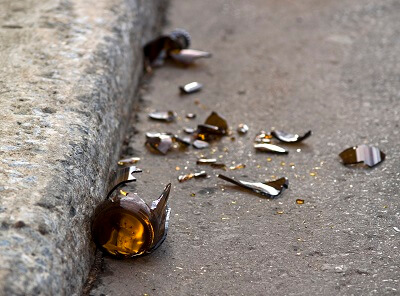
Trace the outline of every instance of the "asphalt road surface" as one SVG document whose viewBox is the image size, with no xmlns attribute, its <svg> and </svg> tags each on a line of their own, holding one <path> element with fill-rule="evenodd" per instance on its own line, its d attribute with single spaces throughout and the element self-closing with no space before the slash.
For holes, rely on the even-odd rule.
<svg viewBox="0 0 400 296">
<path fill-rule="evenodd" d="M 178 27 L 190 31 L 193 40 L 192 47 L 213 52 L 213 58 L 199 61 L 195 67 L 184 68 L 169 64 L 157 70 L 143 92 L 141 101 L 133 112 L 137 114 L 124 156 L 137 156 L 142 159 L 137 165 L 144 170 L 133 189 L 148 202 L 157 198 L 166 184 L 172 181 L 173 187 L 170 198 L 172 213 L 167 240 L 157 251 L 149 256 L 124 261 L 105 258 L 104 271 L 91 295 L 275 295 L 400 295 L 400 211 L 399 207 L 400 157 L 399 143 L 400 95 L 400 2 L 396 0 L 301 0 L 257 0 L 249 1 L 227 0 L 171 0 L 166 32 Z M 236 141 L 227 136 L 204 150 L 172 151 L 165 156 L 152 154 L 144 145 L 146 131 L 181 133 L 183 127 L 197 127 L 212 111 L 216 111 L 227 119 Z M 273 128 L 300 134 L 311 129 L 314 134 L 301 145 L 285 145 L 291 152 L 287 155 L 273 155 L 255 152 L 253 142 L 256 132 Z M 263 181 L 283 176 L 289 178 L 289 187 L 279 199 L 269 200 L 239 189 L 216 177 L 218 172 L 248 180 Z M 345 167 L 337 155 L 344 149 L 359 144 L 372 144 L 386 153 L 386 160 L 374 168 Z M 226 171 L 196 165 L 196 159 L 202 155 L 217 158 L 228 165 L 246 163 L 246 169 Z M 147 113 L 154 110 L 174 110 L 180 116 L 175 123 L 167 124 L 148 120 Z M 204 83 L 204 89 L 196 94 L 180 97 L 178 86 L 193 81 Z M 176 178 L 181 174 L 202 170 L 206 170 L 211 177 L 179 183 Z M 246 136 L 238 136 L 236 126 L 244 122 L 251 128 Z M 189 111 L 198 115 L 193 121 L 184 117 Z M 304 205 L 297 204 L 295 199 L 304 199 Z"/>
</svg>

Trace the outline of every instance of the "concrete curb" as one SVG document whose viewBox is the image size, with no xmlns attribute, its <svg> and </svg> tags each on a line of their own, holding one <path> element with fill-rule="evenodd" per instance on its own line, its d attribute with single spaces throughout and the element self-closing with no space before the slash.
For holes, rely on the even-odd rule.
<svg viewBox="0 0 400 296">
<path fill-rule="evenodd" d="M 162 23 L 166 2 L 161 0 L 88 0 L 56 0 L 22 1 L 4 0 L 0 14 L 0 68 L 5 70 L 0 75 L 0 295 L 68 295 L 79 294 L 88 274 L 94 254 L 94 247 L 89 238 L 89 220 L 94 208 L 104 197 L 110 170 L 114 168 L 128 121 L 138 82 L 142 72 L 142 44 L 154 35 Z"/>
</svg>

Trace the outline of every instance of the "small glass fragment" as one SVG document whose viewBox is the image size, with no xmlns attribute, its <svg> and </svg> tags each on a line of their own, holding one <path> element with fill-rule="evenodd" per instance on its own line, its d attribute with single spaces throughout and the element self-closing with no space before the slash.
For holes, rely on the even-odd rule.
<svg viewBox="0 0 400 296">
<path fill-rule="evenodd" d="M 203 51 L 191 49 L 183 49 L 181 50 L 175 50 L 171 52 L 170 52 L 169 56 L 174 60 L 180 63 L 189 65 L 190 64 L 194 63 L 197 59 L 204 58 L 209 58 L 212 56 L 211 53 Z"/>
<path fill-rule="evenodd" d="M 285 211 L 277 211 L 276 213 L 280 215 L 285 213 L 283 212 Z"/>
<path fill-rule="evenodd" d="M 254 144 L 254 148 L 258 150 L 258 151 L 274 153 L 283 154 L 288 154 L 289 152 L 283 148 L 279 146 L 272 144 L 265 143 L 261 143 L 259 144 Z"/>
<path fill-rule="evenodd" d="M 269 140 L 272 138 L 271 134 L 264 131 L 261 131 L 257 136 L 256 134 L 255 141 L 257 143 L 268 143 L 272 142 Z"/>
<path fill-rule="evenodd" d="M 191 94 L 197 92 L 201 90 L 203 86 L 201 83 L 196 82 L 192 82 L 180 87 L 179 88 L 181 92 L 181 93 L 186 94 Z"/>
<path fill-rule="evenodd" d="M 205 171 L 201 171 L 201 172 L 194 173 L 190 173 L 185 175 L 182 175 L 178 176 L 178 181 L 180 182 L 184 182 L 191 179 L 196 178 L 198 178 L 207 177 L 207 173 Z"/>
<path fill-rule="evenodd" d="M 197 149 L 202 149 L 207 148 L 209 147 L 209 143 L 206 142 L 201 140 L 196 140 L 192 143 L 193 147 L 195 147 Z"/>
<path fill-rule="evenodd" d="M 185 146 L 190 146 L 191 144 L 191 138 L 189 136 L 181 137 L 180 137 L 176 135 L 174 135 L 173 138 L 173 140 Z"/>
<path fill-rule="evenodd" d="M 132 157 L 130 158 L 122 159 L 118 161 L 118 165 L 122 166 L 127 165 L 134 164 L 140 161 L 140 158 L 138 157 Z"/>
<path fill-rule="evenodd" d="M 237 132 L 242 135 L 246 134 L 248 132 L 249 128 L 246 124 L 245 124 L 242 123 L 238 125 Z"/>
<path fill-rule="evenodd" d="M 194 197 L 197 195 L 195 193 L 191 193 L 191 196 Z"/>
<path fill-rule="evenodd" d="M 304 200 L 302 199 L 296 199 L 296 204 L 304 204 Z"/>
<path fill-rule="evenodd" d="M 180 170 L 180 167 L 178 166 L 176 166 L 175 170 L 178 171 Z"/>
<path fill-rule="evenodd" d="M 309 172 L 310 176 L 314 176 L 318 175 L 314 172 L 310 172 L 310 174 Z"/>
<path fill-rule="evenodd" d="M 190 44 L 190 37 L 189 33 L 184 30 L 180 29 L 176 29 L 167 35 L 163 35 L 149 42 L 144 46 L 145 68 L 155 66 L 159 66 L 163 64 L 165 59 L 170 55 L 172 51 L 179 51 L 188 48 Z"/>
<path fill-rule="evenodd" d="M 160 121 L 170 122 L 174 121 L 176 117 L 176 113 L 172 111 L 156 111 L 148 114 L 149 118 Z"/>
<path fill-rule="evenodd" d="M 270 162 L 272 161 L 272 158 L 267 158 L 267 161 Z"/>
<path fill-rule="evenodd" d="M 300 142 L 307 138 L 312 134 L 311 130 L 306 132 L 304 135 L 300 136 L 297 134 L 292 134 L 277 130 L 273 130 L 271 133 L 272 136 L 281 141 L 287 143 L 291 143 Z"/>
<path fill-rule="evenodd" d="M 239 164 L 235 166 L 232 166 L 228 169 L 232 170 L 236 170 L 245 168 L 247 166 L 244 164 Z"/>
<path fill-rule="evenodd" d="M 196 130 L 192 128 L 187 127 L 183 129 L 184 132 L 188 134 L 193 134 Z"/>
<path fill-rule="evenodd" d="M 187 113 L 186 116 L 186 118 L 191 119 L 192 119 L 196 118 L 196 114 L 192 113 Z"/>
<path fill-rule="evenodd" d="M 155 151 L 165 155 L 172 147 L 173 140 L 171 134 L 161 133 L 146 133 L 146 141 L 145 145 L 153 152 Z"/>
<path fill-rule="evenodd" d="M 367 166 L 372 167 L 376 165 L 384 160 L 386 155 L 376 147 L 364 145 L 360 145 L 353 147 L 349 148 L 340 153 L 339 155 L 342 159 L 344 164 L 356 164 L 362 162 Z"/>
<path fill-rule="evenodd" d="M 152 203 L 151 208 L 136 194 L 119 195 L 116 201 L 108 199 L 105 202 L 98 206 L 95 212 L 92 225 L 92 236 L 94 241 L 98 248 L 111 255 L 118 257 L 132 257 L 150 253 L 157 249 L 166 238 L 170 213 L 170 209 L 167 202 L 172 184 L 168 184 L 158 199 Z"/>
<path fill-rule="evenodd" d="M 212 112 L 206 120 L 205 123 L 205 125 L 214 126 L 218 128 L 218 132 L 222 135 L 228 134 L 227 133 L 228 129 L 228 125 L 226 120 L 216 112 Z"/>
<path fill-rule="evenodd" d="M 202 158 L 200 159 L 198 159 L 196 163 L 199 165 L 204 164 L 209 164 L 216 163 L 217 161 L 217 159 L 213 158 L 208 159 Z"/>
<path fill-rule="evenodd" d="M 125 167 L 117 170 L 113 173 L 112 178 L 109 183 L 108 189 L 108 193 L 107 198 L 113 193 L 115 189 L 121 185 L 131 182 L 136 181 L 136 178 L 131 174 L 143 172 L 143 171 L 135 166 L 131 166 L 129 167 Z"/>
<path fill-rule="evenodd" d="M 247 189 L 264 196 L 270 198 L 274 198 L 279 196 L 284 190 L 288 188 L 289 183 L 288 179 L 283 177 L 277 180 L 264 183 L 258 182 L 249 182 L 240 180 L 236 180 L 232 178 L 219 174 L 218 177 L 226 181 L 230 182 L 243 188 Z"/>
</svg>

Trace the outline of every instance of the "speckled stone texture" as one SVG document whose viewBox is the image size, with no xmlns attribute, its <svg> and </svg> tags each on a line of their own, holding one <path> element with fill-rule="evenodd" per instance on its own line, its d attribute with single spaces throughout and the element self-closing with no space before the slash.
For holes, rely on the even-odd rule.
<svg viewBox="0 0 400 296">
<path fill-rule="evenodd" d="M 139 79 L 142 72 L 142 45 L 157 32 L 162 23 L 166 2 L 161 0 L 19 0 L 1 0 L 0 5 L 0 225 L 0 295 L 79 295 L 88 274 L 93 257 L 94 248 L 89 237 L 90 217 L 96 205 L 104 198 L 110 170 L 114 168 L 127 124 Z"/>
</svg>

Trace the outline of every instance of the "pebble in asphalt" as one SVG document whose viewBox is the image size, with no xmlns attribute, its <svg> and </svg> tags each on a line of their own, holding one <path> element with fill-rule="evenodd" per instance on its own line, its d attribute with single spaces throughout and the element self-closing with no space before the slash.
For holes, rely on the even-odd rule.
<svg viewBox="0 0 400 296">
<path fill-rule="evenodd" d="M 194 48 L 213 52 L 213 58 L 199 61 L 196 67 L 182 68 L 170 64 L 156 71 L 138 107 L 137 120 L 133 124 L 137 133 L 133 134 L 123 157 L 141 157 L 138 166 L 144 170 L 132 190 L 137 192 L 148 202 L 155 198 L 167 183 L 173 182 L 170 199 L 172 210 L 169 235 L 163 245 L 153 255 L 122 261 L 105 258 L 105 270 L 91 295 L 323 295 L 396 295 L 400 289 L 400 231 L 399 189 L 400 184 L 399 117 L 400 65 L 397 61 L 400 48 L 400 6 L 398 1 L 360 0 L 325 1 L 313 0 L 296 1 L 266 0 L 243 1 L 235 0 L 172 0 L 167 31 L 180 26 L 192 34 Z M 171 151 L 167 156 L 151 154 L 144 146 L 146 131 L 173 132 L 202 123 L 213 110 L 225 116 L 233 132 L 240 122 L 249 125 L 249 132 L 233 141 L 227 136 L 206 150 Z M 215 177 L 219 170 L 202 166 L 212 177 L 179 183 L 176 176 L 194 171 L 197 167 L 196 159 L 202 155 L 231 165 L 245 162 L 246 168 L 228 172 L 243 179 L 261 180 L 285 176 L 290 179 L 290 187 L 279 199 L 269 200 L 231 186 Z M 269 155 L 255 152 L 252 142 L 257 132 L 273 128 L 298 133 L 311 129 L 314 134 L 302 143 L 291 147 L 288 155 Z M 365 144 L 376 146 L 387 154 L 386 160 L 371 170 L 343 166 L 337 154 L 351 146 Z M 177 122 L 166 124 L 148 120 L 147 113 L 153 110 L 175 110 L 178 115 Z M 200 93 L 180 97 L 178 86 L 197 80 L 205 86 Z M 188 112 L 198 114 L 194 121 L 184 117 Z"/>
</svg>

